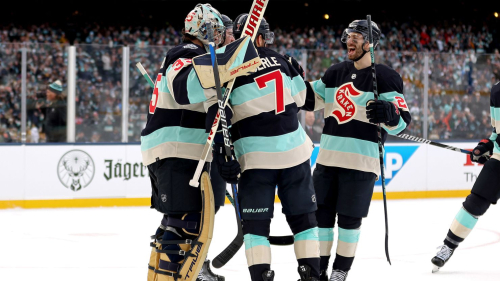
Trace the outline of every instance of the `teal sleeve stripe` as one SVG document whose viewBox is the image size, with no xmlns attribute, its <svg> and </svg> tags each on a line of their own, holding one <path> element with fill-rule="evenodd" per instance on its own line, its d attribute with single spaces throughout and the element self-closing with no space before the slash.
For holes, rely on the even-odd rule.
<svg viewBox="0 0 500 281">
<path fill-rule="evenodd" d="M 321 149 L 344 152 L 360 154 L 369 157 L 375 158 L 379 159 L 379 154 L 378 147 L 377 143 L 375 143 L 368 141 L 351 138 L 333 136 L 325 134 L 322 134 L 320 144 Z"/>
<path fill-rule="evenodd" d="M 383 127 L 388 133 L 392 135 L 396 135 L 403 131 L 407 126 L 407 125 L 403 118 L 401 117 L 400 117 L 398 125 L 395 128 L 391 129 L 386 128 L 388 127 Z"/>
<path fill-rule="evenodd" d="M 319 241 L 333 241 L 334 239 L 334 228 L 319 228 Z"/>
<path fill-rule="evenodd" d="M 300 92 L 306 90 L 306 86 L 304 80 L 300 77 L 302 76 L 297 76 L 292 79 L 291 80 L 291 85 L 290 89 L 292 89 L 292 97 L 296 95 Z M 287 76 L 285 76 L 286 80 L 287 80 L 291 79 Z"/>
<path fill-rule="evenodd" d="M 306 230 L 294 235 L 294 241 L 312 240 L 317 241 L 319 240 L 319 232 L 318 227 L 316 227 Z"/>
<path fill-rule="evenodd" d="M 229 69 L 233 69 L 235 67 L 239 66 L 244 63 L 244 59 L 247 52 L 248 44 L 248 42 L 253 42 L 250 40 L 245 44 L 243 45 L 237 56 L 232 65 L 231 65 Z"/>
<path fill-rule="evenodd" d="M 392 101 L 396 101 L 395 97 L 399 97 L 404 99 L 402 100 L 405 100 L 404 96 L 401 94 L 395 91 L 391 91 L 393 92 L 382 93 L 379 95 L 379 99 L 382 100 L 392 102 Z"/>
<path fill-rule="evenodd" d="M 270 244 L 267 238 L 262 236 L 250 234 L 245 234 L 244 236 L 245 250 L 247 250 L 253 247 L 260 246 L 265 246 L 270 247 Z"/>
<path fill-rule="evenodd" d="M 165 76 L 162 76 L 160 83 L 160 85 L 158 85 L 158 88 L 160 92 L 170 93 L 168 86 L 168 82 L 167 75 L 170 70 L 171 70 L 172 66 L 171 64 L 167 69 L 166 74 Z M 152 79 L 156 79 L 156 77 L 152 77 Z M 153 80 L 153 83 L 157 82 L 155 81 L 157 80 Z"/>
<path fill-rule="evenodd" d="M 310 83 L 314 91 L 324 100 L 325 100 L 325 96 L 326 86 L 322 81 L 323 80 L 319 79 Z"/>
<path fill-rule="evenodd" d="M 278 136 L 268 137 L 245 137 L 240 139 L 233 143 L 235 151 L 235 153 L 238 158 L 247 153 L 256 152 L 283 152 L 288 151 L 297 147 L 301 145 L 305 142 L 306 138 L 306 134 L 302 127 L 299 125 L 297 130 L 293 132 L 286 134 Z"/>
<path fill-rule="evenodd" d="M 492 107 L 490 107 L 491 117 L 493 119 L 496 121 L 500 121 L 500 108 Z"/>
<path fill-rule="evenodd" d="M 462 208 L 461 208 L 455 218 L 460 224 L 470 229 L 473 229 L 478 220 L 478 219 L 472 216 L 472 215 Z"/>
<path fill-rule="evenodd" d="M 208 136 L 204 129 L 197 129 L 187 128 L 176 126 L 166 127 L 161 128 L 146 136 L 141 136 L 141 150 L 144 151 L 150 149 L 159 145 L 166 142 L 179 142 L 195 144 L 204 144 Z"/>
<path fill-rule="evenodd" d="M 374 93 L 372 92 L 365 92 L 365 93 L 359 96 L 351 96 L 351 98 L 356 105 L 364 107 L 366 107 L 366 103 L 370 100 L 374 99 Z"/>
<path fill-rule="evenodd" d="M 194 104 L 203 102 L 207 100 L 207 98 L 204 93 L 204 90 L 201 85 L 199 81 L 195 71 L 193 67 L 188 76 L 186 83 L 187 83 L 187 87 L 188 97 L 190 104 Z"/>
<path fill-rule="evenodd" d="M 489 139 L 493 142 L 494 146 L 494 148 L 493 152 L 499 154 L 500 154 L 500 147 L 498 143 L 497 144 L 496 140 L 498 136 L 497 133 L 493 132 L 492 133 Z"/>
<path fill-rule="evenodd" d="M 339 241 L 342 241 L 348 243 L 357 243 L 359 240 L 360 230 L 358 229 L 344 229 L 339 227 L 339 238 L 338 236 Z"/>
<path fill-rule="evenodd" d="M 325 103 L 334 103 L 335 92 L 337 91 L 338 87 L 334 88 L 326 88 L 325 93 L 326 96 L 324 97 Z"/>
</svg>

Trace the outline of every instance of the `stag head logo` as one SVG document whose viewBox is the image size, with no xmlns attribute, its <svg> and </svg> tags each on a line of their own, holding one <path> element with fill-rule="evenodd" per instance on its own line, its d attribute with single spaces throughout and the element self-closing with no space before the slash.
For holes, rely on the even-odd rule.
<svg viewBox="0 0 500 281">
<path fill-rule="evenodd" d="M 95 166 L 93 161 L 89 154 L 83 151 L 79 150 L 71 150 L 63 155 L 59 161 L 57 169 L 58 176 L 62 184 L 73 191 L 77 191 L 89 185 L 93 178 L 95 170 Z"/>
</svg>

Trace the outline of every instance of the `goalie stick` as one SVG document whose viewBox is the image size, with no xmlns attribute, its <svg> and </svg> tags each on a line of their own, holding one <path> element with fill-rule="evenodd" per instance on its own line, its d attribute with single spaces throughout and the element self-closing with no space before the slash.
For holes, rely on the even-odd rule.
<svg viewBox="0 0 500 281">
<path fill-rule="evenodd" d="M 387 260 L 391 265 L 388 248 L 388 223 L 387 208 L 386 195 L 385 184 L 384 163 L 384 159 L 381 129 L 381 125 L 377 123 L 377 135 L 378 139 L 379 155 L 381 174 L 381 178 L 383 197 L 384 208 L 385 222 L 385 252 Z M 371 15 L 367 15 L 368 34 L 371 60 L 371 65 L 373 80 L 373 88 L 374 96 L 376 100 L 380 97 L 378 95 L 375 63 L 373 38 L 371 20 Z"/>
</svg>

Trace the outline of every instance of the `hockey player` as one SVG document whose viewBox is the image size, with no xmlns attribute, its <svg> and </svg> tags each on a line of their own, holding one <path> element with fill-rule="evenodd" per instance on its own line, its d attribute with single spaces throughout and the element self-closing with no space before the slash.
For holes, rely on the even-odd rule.
<svg viewBox="0 0 500 281">
<path fill-rule="evenodd" d="M 195 170 L 208 135 L 205 130 L 207 117 L 205 109 L 217 101 L 206 100 L 187 105 L 181 105 L 174 101 L 173 95 L 186 97 L 192 92 L 207 96 L 215 96 L 215 90 L 202 88 L 191 63 L 191 58 L 205 53 L 208 45 L 207 22 L 211 22 L 214 29 L 216 44 L 224 42 L 225 29 L 219 12 L 208 4 L 198 4 L 186 17 L 182 43 L 169 51 L 164 59 L 156 80 L 156 84 L 149 107 L 147 123 L 141 134 L 141 147 L 144 164 L 148 167 L 152 188 L 151 206 L 165 215 L 154 237 L 155 241 L 150 245 L 153 247 L 149 264 L 148 281 L 177 280 L 193 280 L 189 270 L 185 275 L 180 276 L 180 268 L 200 268 L 199 263 L 203 263 L 203 260 L 188 255 L 193 247 L 206 253 L 207 248 L 200 248 L 198 244 L 192 244 L 200 233 L 200 213 L 202 206 L 200 188 L 190 187 L 189 182 Z M 209 280 L 224 280 L 223 277 Z M 190 259 L 191 264 L 183 266 Z M 199 278 L 206 281 L 206 275 Z"/>
<path fill-rule="evenodd" d="M 243 226 L 245 251 L 252 281 L 273 280 L 275 274 L 271 269 L 271 252 L 269 240 L 271 218 L 273 217 L 275 193 L 278 186 L 278 195 L 282 203 L 284 213 L 294 235 L 295 241 L 294 247 L 299 267 L 300 280 L 316 281 L 319 276 L 319 247 L 317 223 L 315 217 L 316 203 L 309 160 L 313 149 L 313 144 L 300 125 L 297 116 L 298 109 L 304 105 L 306 94 L 306 87 L 303 79 L 282 55 L 264 47 L 274 42 L 274 33 L 270 31 L 268 23 L 263 19 L 258 29 L 255 44 L 262 63 L 257 72 L 236 79 L 230 99 L 229 104 L 233 111 L 230 133 L 234 146 L 235 159 L 228 161 L 224 154 L 223 143 L 214 138 L 214 159 L 221 175 L 228 183 L 239 183 L 238 193 Z M 238 39 L 249 14 L 241 14 L 235 20 L 234 36 Z"/>
<path fill-rule="evenodd" d="M 223 14 L 222 15 L 222 20 L 224 24 L 226 31 L 225 36 L 225 40 L 220 47 L 225 46 L 234 41 L 235 41 L 235 38 L 233 32 L 233 22 L 227 15 Z"/>
<path fill-rule="evenodd" d="M 446 264 L 460 243 L 467 237 L 474 227 L 477 222 L 479 217 L 485 213 L 491 204 L 496 204 L 500 196 L 500 138 L 497 137 L 500 132 L 500 82 L 498 82 L 491 88 L 490 99 L 490 105 L 491 123 L 494 129 L 489 139 L 482 139 L 470 154 L 470 160 L 484 165 L 480 173 L 471 190 L 471 194 L 467 196 L 449 229 L 443 245 L 437 254 L 431 260 L 434 266 L 432 273 L 437 271 Z"/>
<path fill-rule="evenodd" d="M 306 105 L 317 110 L 324 108 L 325 124 L 321 138 L 316 167 L 313 173 L 314 188 L 316 192 L 318 207 L 316 214 L 318 222 L 321 259 L 321 280 L 328 280 L 327 272 L 334 235 L 333 230 L 336 218 L 338 223 L 338 240 L 333 268 L 330 280 L 345 280 L 353 262 L 360 233 L 362 218 L 367 217 L 375 183 L 380 172 L 377 124 L 382 126 L 382 138 L 384 142 L 388 134 L 397 134 L 403 131 L 411 121 L 408 108 L 403 95 L 403 81 L 397 72 L 385 65 L 375 64 L 379 95 L 378 100 L 373 94 L 373 82 L 368 37 L 368 26 L 366 20 L 355 20 L 344 31 L 341 39 L 347 46 L 347 55 L 349 60 L 331 66 L 320 80 L 309 83 L 308 100 L 314 100 L 314 105 Z M 381 33 L 377 25 L 372 21 L 374 43 L 376 48 Z"/>
</svg>

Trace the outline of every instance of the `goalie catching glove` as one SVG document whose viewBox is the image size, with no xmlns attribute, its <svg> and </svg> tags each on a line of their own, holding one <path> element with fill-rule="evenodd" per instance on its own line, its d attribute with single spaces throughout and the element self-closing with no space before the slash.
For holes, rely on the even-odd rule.
<svg viewBox="0 0 500 281">
<path fill-rule="evenodd" d="M 235 160 L 234 152 L 234 148 L 231 144 L 232 157 L 233 159 L 226 159 L 224 147 L 224 143 L 220 142 L 214 142 L 214 160 L 216 163 L 219 173 L 224 181 L 231 184 L 238 184 L 239 176 L 241 172 L 241 167 L 237 160 Z"/>
<path fill-rule="evenodd" d="M 399 110 L 393 103 L 381 100 L 368 100 L 366 108 L 367 118 L 369 122 L 375 124 L 382 123 L 388 126 L 395 126 L 399 123 L 400 115 Z"/>
<path fill-rule="evenodd" d="M 482 164 L 486 163 L 489 159 L 493 152 L 494 145 L 492 141 L 488 139 L 482 139 L 478 144 L 473 150 L 470 155 L 470 158 L 472 162 L 476 162 Z"/>
</svg>

